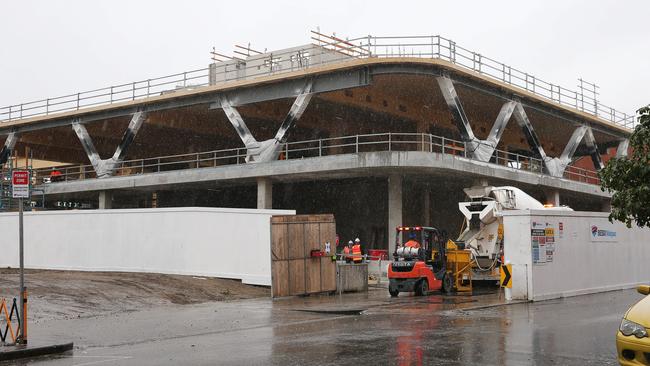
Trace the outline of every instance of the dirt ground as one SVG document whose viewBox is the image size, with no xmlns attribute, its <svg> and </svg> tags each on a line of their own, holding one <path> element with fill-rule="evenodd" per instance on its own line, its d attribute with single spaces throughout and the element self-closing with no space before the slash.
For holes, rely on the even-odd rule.
<svg viewBox="0 0 650 366">
<path fill-rule="evenodd" d="M 66 319 L 97 316 L 115 312 L 134 311 L 155 305 L 176 304 L 190 304 L 270 296 L 270 288 L 242 284 L 241 281 L 193 276 L 188 276 L 142 273 L 63 271 L 43 270 L 25 270 L 25 280 L 28 291 L 29 316 L 35 321 L 51 319 Z M 18 296 L 19 280 L 18 269 L 0 269 L 0 298 L 12 298 Z"/>
</svg>

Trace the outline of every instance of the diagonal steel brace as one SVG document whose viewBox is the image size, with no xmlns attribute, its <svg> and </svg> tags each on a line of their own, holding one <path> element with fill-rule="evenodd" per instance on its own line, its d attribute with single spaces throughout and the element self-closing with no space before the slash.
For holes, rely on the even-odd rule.
<svg viewBox="0 0 650 366">
<path fill-rule="evenodd" d="M 101 159 L 85 126 L 76 119 L 72 124 L 73 129 L 77 135 L 96 173 L 97 178 L 101 178 L 113 176 L 118 166 L 123 160 L 127 150 L 135 138 L 146 117 L 146 113 L 139 111 L 134 114 L 125 132 L 119 145 L 111 158 L 107 159 Z"/>
</svg>

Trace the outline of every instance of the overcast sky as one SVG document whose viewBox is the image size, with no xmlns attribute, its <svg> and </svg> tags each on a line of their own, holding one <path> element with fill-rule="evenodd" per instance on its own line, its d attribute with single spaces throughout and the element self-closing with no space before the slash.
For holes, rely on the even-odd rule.
<svg viewBox="0 0 650 366">
<path fill-rule="evenodd" d="M 459 44 L 553 83 L 576 89 L 578 76 L 601 86 L 600 102 L 625 112 L 631 112 L 650 102 L 650 29 L 648 23 L 650 0 L 623 1 L 458 1 L 299 1 L 295 0 L 255 1 L 146 1 L 124 0 L 98 1 L 7 0 L 0 2 L 0 107 L 13 104 L 164 75 L 208 66 L 211 47 L 230 54 L 234 44 L 251 43 L 253 48 L 271 50 L 309 43 L 309 30 L 319 27 L 322 32 L 352 37 L 367 35 L 440 35 L 453 39 Z"/>
</svg>

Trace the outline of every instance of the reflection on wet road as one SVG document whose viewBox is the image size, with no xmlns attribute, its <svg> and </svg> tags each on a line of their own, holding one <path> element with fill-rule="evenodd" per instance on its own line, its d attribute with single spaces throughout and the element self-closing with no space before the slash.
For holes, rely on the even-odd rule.
<svg viewBox="0 0 650 366">
<path fill-rule="evenodd" d="M 472 296 L 440 296 L 390 298 L 385 290 L 373 290 L 369 294 L 283 299 L 274 301 L 262 299 L 163 308 L 96 318 L 46 322 L 33 327 L 32 339 L 72 339 L 78 347 L 73 355 L 35 360 L 19 364 L 52 365 L 158 365 L 165 364 L 222 365 L 469 365 L 616 365 L 614 335 L 623 312 L 639 297 L 634 290 L 619 291 L 544 302 L 492 306 L 500 301 L 496 295 Z"/>
</svg>

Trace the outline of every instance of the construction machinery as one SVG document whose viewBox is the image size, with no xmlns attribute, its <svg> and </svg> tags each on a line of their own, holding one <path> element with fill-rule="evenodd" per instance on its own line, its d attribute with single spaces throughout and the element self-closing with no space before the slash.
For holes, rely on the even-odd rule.
<svg viewBox="0 0 650 366">
<path fill-rule="evenodd" d="M 446 249 L 446 240 L 438 229 L 431 227 L 424 227 L 420 226 L 410 227 L 401 226 L 396 228 L 396 250 L 394 254 L 395 260 L 388 265 L 389 290 L 390 295 L 395 297 L 401 292 L 414 292 L 419 296 L 425 295 L 430 291 L 442 290 L 447 293 L 453 291 L 453 281 L 447 272 Z M 416 241 L 420 247 L 412 247 L 405 244 L 409 241 Z"/>
<path fill-rule="evenodd" d="M 506 186 L 497 187 L 489 186 L 475 186 L 464 190 L 470 200 L 466 202 L 459 202 L 459 209 L 465 218 L 463 228 L 458 238 L 450 243 L 461 249 L 466 249 L 471 252 L 473 279 L 478 280 L 495 280 L 499 278 L 499 266 L 502 260 L 504 237 L 502 218 L 502 212 L 510 210 L 556 210 L 573 211 L 566 206 L 556 207 L 545 205 L 516 187 Z"/>
<path fill-rule="evenodd" d="M 465 219 L 459 237 L 455 240 L 446 240 L 437 228 L 419 226 L 411 227 L 401 226 L 397 228 L 395 259 L 388 267 L 389 289 L 391 296 L 396 296 L 401 292 L 414 292 L 418 295 L 424 295 L 430 290 L 442 290 L 447 293 L 454 291 L 472 291 L 472 281 L 481 280 L 498 280 L 503 254 L 504 233 L 502 219 L 502 212 L 510 210 L 554 210 L 573 211 L 567 206 L 556 207 L 545 205 L 516 187 L 506 186 L 499 187 L 487 186 L 476 186 L 463 190 L 471 200 L 459 203 L 459 208 Z M 411 238 L 421 244 L 420 248 L 407 247 L 407 238 Z"/>
</svg>

